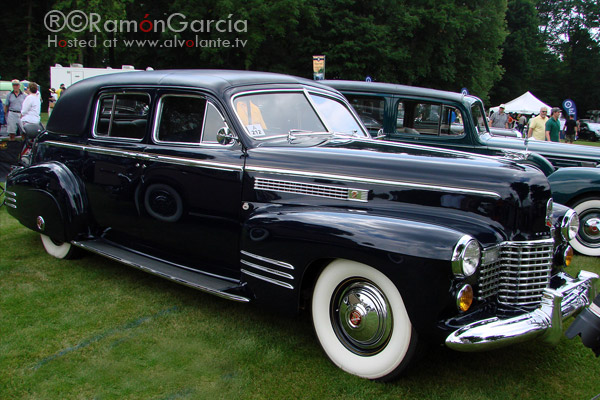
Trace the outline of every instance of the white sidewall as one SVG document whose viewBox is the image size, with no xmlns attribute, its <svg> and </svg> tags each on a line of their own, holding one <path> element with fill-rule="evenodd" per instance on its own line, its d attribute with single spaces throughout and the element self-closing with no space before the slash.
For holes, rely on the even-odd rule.
<svg viewBox="0 0 600 400">
<path fill-rule="evenodd" d="M 591 256 L 600 256 L 600 248 L 591 248 L 586 246 L 581 243 L 576 238 L 570 241 L 571 246 L 578 252 L 584 255 Z M 586 210 L 592 208 L 596 208 L 600 209 L 600 200 L 595 199 L 591 200 L 584 201 L 576 205 L 573 209 L 580 215 Z"/>
<path fill-rule="evenodd" d="M 44 247 L 48 254 L 52 256 L 60 259 L 64 259 L 69 253 L 72 247 L 71 243 L 65 242 L 60 245 L 56 245 L 48 236 L 42 234 L 41 239 Z"/>
<path fill-rule="evenodd" d="M 401 296 L 396 287 L 384 274 L 366 265 L 346 260 L 336 260 L 327 266 L 320 275 L 314 290 L 312 302 L 312 312 L 314 328 L 321 344 L 328 357 L 340 368 L 352 374 L 369 379 L 381 378 L 393 372 L 403 360 L 409 348 L 411 341 L 412 326 Z M 363 277 L 377 285 L 387 298 L 393 314 L 393 326 L 392 335 L 388 344 L 380 353 L 372 356 L 360 356 L 349 351 L 340 341 L 336 335 L 331 324 L 329 312 L 331 298 L 337 286 L 343 281 L 352 277 Z"/>
</svg>

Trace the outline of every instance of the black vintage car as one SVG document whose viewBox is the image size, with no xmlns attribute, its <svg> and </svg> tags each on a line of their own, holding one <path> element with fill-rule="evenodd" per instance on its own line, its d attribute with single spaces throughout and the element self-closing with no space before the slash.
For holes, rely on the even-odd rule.
<svg viewBox="0 0 600 400">
<path fill-rule="evenodd" d="M 518 158 L 538 167 L 548 176 L 555 201 L 573 208 L 577 211 L 581 222 L 579 232 L 571 241 L 571 245 L 580 253 L 590 256 L 600 256 L 600 167 L 600 149 L 593 147 L 495 136 L 500 128 L 489 128 L 485 116 L 483 104 L 477 97 L 450 92 L 395 84 L 332 80 L 323 82 L 343 93 L 363 118 L 367 117 L 381 124 L 381 130 L 369 130 L 372 135 L 386 140 L 419 144 L 494 156 Z"/>
<path fill-rule="evenodd" d="M 254 302 L 289 313 L 310 310 L 319 342 L 333 362 L 350 373 L 370 379 L 388 380 L 397 376 L 413 359 L 419 343 L 438 342 L 460 351 L 485 350 L 539 337 L 555 342 L 562 335 L 561 321 L 588 305 L 596 290 L 597 275 L 583 271 L 574 279 L 562 270 L 571 260 L 572 251 L 567 241 L 577 230 L 577 214 L 564 206 L 554 206 L 546 177 L 537 169 L 511 161 L 372 140 L 344 98 L 337 92 L 311 81 L 276 74 L 228 71 L 188 71 L 180 70 L 114 74 L 84 80 L 70 87 L 56 105 L 46 131 L 37 138 L 31 166 L 14 171 L 8 178 L 6 206 L 23 225 L 40 233 L 46 250 L 55 257 L 68 258 L 81 248 L 189 286 L 239 302 Z"/>
</svg>

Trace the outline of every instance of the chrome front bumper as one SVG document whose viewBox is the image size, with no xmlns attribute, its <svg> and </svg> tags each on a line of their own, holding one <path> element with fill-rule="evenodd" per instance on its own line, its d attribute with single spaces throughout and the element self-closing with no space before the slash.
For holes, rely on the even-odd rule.
<svg viewBox="0 0 600 400">
<path fill-rule="evenodd" d="M 562 272 L 559 276 L 567 282 L 557 289 L 545 289 L 540 306 L 534 311 L 515 317 L 504 319 L 500 319 L 496 317 L 474 322 L 459 329 L 448 336 L 445 342 L 448 347 L 455 350 L 469 352 L 491 350 L 540 337 L 545 341 L 555 345 L 563 335 L 562 321 L 575 314 L 591 303 L 599 291 L 599 278 L 597 274 L 586 271 L 581 271 L 576 279 Z"/>
</svg>

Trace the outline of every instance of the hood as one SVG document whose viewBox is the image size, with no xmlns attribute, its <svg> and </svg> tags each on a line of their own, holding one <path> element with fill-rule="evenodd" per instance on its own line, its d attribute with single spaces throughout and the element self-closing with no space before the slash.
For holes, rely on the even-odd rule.
<svg viewBox="0 0 600 400">
<path fill-rule="evenodd" d="M 248 150 L 246 168 L 254 178 L 281 180 L 282 184 L 319 185 L 328 188 L 350 188 L 368 192 L 368 201 L 350 205 L 378 214 L 412 219 L 479 233 L 481 243 L 495 243 L 499 240 L 532 240 L 550 235 L 545 223 L 546 205 L 551 195 L 547 179 L 539 170 L 506 160 L 421 146 L 370 140 L 333 140 L 313 147 L 261 147 Z M 317 197 L 286 195 L 269 199 L 288 204 L 299 203 L 316 206 L 334 206 L 341 203 Z"/>
<path fill-rule="evenodd" d="M 481 137 L 483 141 L 490 149 L 503 150 L 509 149 L 518 150 L 526 150 L 538 153 L 547 158 L 556 167 L 596 167 L 600 162 L 600 148 L 589 146 L 573 144 L 568 144 L 527 139 L 527 147 L 524 139 L 496 137 L 486 135 Z"/>
</svg>

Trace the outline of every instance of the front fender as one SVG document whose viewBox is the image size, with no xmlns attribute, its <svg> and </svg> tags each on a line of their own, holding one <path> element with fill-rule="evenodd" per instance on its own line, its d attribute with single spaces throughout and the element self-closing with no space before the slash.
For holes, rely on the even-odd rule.
<svg viewBox="0 0 600 400">
<path fill-rule="evenodd" d="M 559 169 L 548 177 L 551 186 L 552 196 L 555 202 L 568 205 L 572 205 L 574 201 L 580 198 L 595 195 L 600 195 L 600 168 L 579 167 L 567 168 Z"/>
<path fill-rule="evenodd" d="M 342 249 L 346 252 L 365 252 L 371 255 L 375 252 L 437 260 L 451 261 L 454 247 L 464 233 L 445 227 L 433 224 L 369 214 L 361 211 L 334 211 L 326 209 L 300 209 L 292 207 L 283 209 L 278 207 L 268 212 L 261 212 L 253 214 L 246 222 L 244 232 L 243 247 L 253 248 L 257 246 L 262 247 L 265 243 L 286 242 L 286 248 L 303 245 L 302 253 L 308 255 L 312 251 L 305 245 L 324 245 L 332 249 L 324 252 L 334 254 Z M 321 256 L 322 250 L 320 254 L 314 254 L 313 257 Z"/>
<path fill-rule="evenodd" d="M 419 333 L 428 334 L 434 331 L 439 317 L 453 302 L 450 294 L 453 280 L 451 262 L 454 248 L 464 233 L 448 228 L 425 223 L 381 216 L 356 211 L 319 208 L 282 207 L 274 205 L 255 210 L 244 223 L 241 247 L 242 279 L 255 296 L 255 300 L 286 312 L 295 312 L 302 303 L 303 292 L 308 295 L 322 268 L 334 259 L 348 259 L 371 266 L 383 272 L 394 282 L 401 294 L 412 322 Z"/>
<path fill-rule="evenodd" d="M 540 170 L 547 177 L 551 175 L 555 170 L 555 169 L 551 162 L 541 155 L 537 153 L 525 151 L 503 150 L 501 154 L 503 158 L 509 159 L 523 165 L 529 165 L 534 167 Z"/>
<path fill-rule="evenodd" d="M 12 199 L 7 204 L 9 213 L 25 226 L 35 231 L 45 234 L 58 241 L 71 241 L 79 234 L 85 232 L 87 219 L 87 203 L 81 183 L 75 176 L 64 164 L 57 162 L 48 162 L 17 170 L 10 174 L 7 181 L 7 199 Z"/>
</svg>

